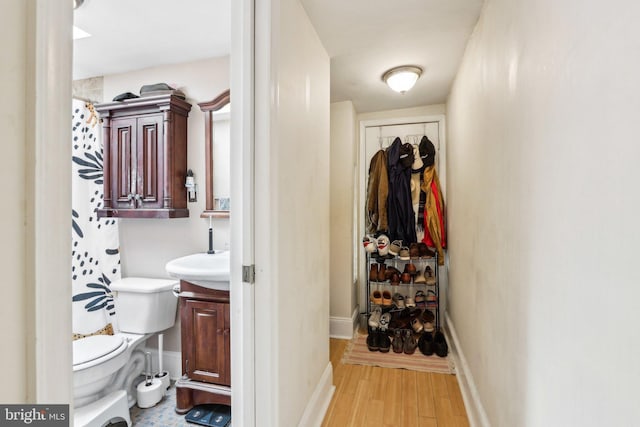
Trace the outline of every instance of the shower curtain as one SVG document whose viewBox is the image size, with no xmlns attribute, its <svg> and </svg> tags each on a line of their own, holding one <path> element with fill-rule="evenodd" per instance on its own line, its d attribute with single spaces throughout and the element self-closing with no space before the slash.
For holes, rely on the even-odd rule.
<svg viewBox="0 0 640 427">
<path fill-rule="evenodd" d="M 103 154 L 100 140 L 101 126 L 91 104 L 73 99 L 72 142 L 72 310 L 72 322 L 74 339 L 97 333 L 112 333 L 111 323 L 115 328 L 115 310 L 110 286 L 111 282 L 120 278 L 120 262 L 118 224 L 114 218 L 97 218 L 97 211 L 103 204 Z"/>
</svg>

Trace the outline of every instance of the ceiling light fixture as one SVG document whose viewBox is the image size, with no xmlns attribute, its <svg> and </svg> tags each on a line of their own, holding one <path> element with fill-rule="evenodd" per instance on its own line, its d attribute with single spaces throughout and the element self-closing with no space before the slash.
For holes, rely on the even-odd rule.
<svg viewBox="0 0 640 427">
<path fill-rule="evenodd" d="M 403 94 L 412 88 L 422 73 L 422 68 L 415 66 L 398 66 L 387 71 L 383 74 L 382 79 L 391 89 L 402 94 Z"/>
</svg>

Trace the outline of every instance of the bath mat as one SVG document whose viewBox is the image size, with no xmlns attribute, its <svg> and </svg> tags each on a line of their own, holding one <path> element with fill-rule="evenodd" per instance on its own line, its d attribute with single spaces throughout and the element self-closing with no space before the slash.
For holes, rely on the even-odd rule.
<svg viewBox="0 0 640 427">
<path fill-rule="evenodd" d="M 403 369 L 426 372 L 433 372 L 447 374 L 455 374 L 455 367 L 450 353 L 447 357 L 443 358 L 436 355 L 428 356 L 423 355 L 417 348 L 414 354 L 410 355 L 402 353 L 395 353 L 391 350 L 387 353 L 382 353 L 378 351 L 369 351 L 366 342 L 367 335 L 358 334 L 349 344 L 342 358 L 342 363 L 349 364 L 364 365 Z"/>
</svg>

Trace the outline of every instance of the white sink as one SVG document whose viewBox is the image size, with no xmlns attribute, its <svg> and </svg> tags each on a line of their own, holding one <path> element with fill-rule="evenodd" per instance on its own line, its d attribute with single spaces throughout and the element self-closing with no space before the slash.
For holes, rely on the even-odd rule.
<svg viewBox="0 0 640 427">
<path fill-rule="evenodd" d="M 221 251 L 213 254 L 199 253 L 178 258 L 168 262 L 165 267 L 168 274 L 173 277 L 210 289 L 222 290 L 229 291 L 230 273 L 229 251 Z"/>
</svg>

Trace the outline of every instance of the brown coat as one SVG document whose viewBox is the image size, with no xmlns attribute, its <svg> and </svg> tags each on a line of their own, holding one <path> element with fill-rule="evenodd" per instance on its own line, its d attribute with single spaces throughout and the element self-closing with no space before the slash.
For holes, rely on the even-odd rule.
<svg viewBox="0 0 640 427">
<path fill-rule="evenodd" d="M 425 226 L 425 235 L 428 232 L 438 253 L 438 265 L 444 265 L 444 248 L 446 247 L 445 226 L 446 217 L 445 214 L 445 205 L 437 173 L 434 165 L 425 168 L 423 175 L 424 178 L 420 189 L 426 193 L 425 214 L 426 219 Z M 434 194 L 432 183 L 434 182 L 437 194 Z"/>
<path fill-rule="evenodd" d="M 385 150 L 379 150 L 372 158 L 370 164 L 368 185 L 367 189 L 366 216 L 366 228 L 368 233 L 374 233 L 377 231 L 386 231 L 388 227 L 387 206 L 388 186 L 387 156 Z"/>
</svg>

